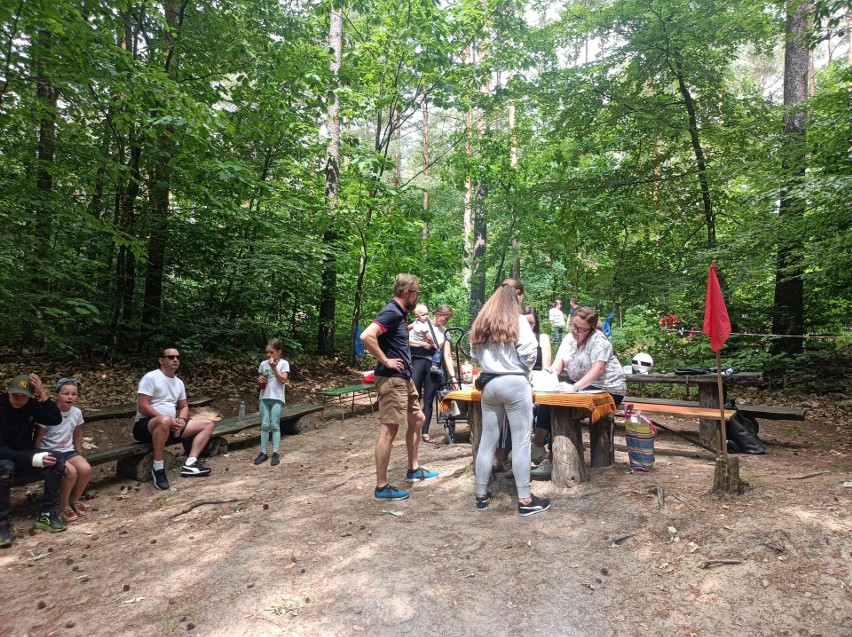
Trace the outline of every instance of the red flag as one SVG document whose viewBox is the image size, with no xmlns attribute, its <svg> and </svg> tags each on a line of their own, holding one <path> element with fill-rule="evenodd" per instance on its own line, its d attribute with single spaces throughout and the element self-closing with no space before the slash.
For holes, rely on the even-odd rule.
<svg viewBox="0 0 852 637">
<path fill-rule="evenodd" d="M 710 336 L 712 350 L 718 352 L 727 340 L 731 332 L 731 326 L 727 310 L 717 276 L 715 263 L 711 263 L 707 283 L 705 312 L 704 317 L 703 334 Z"/>
</svg>

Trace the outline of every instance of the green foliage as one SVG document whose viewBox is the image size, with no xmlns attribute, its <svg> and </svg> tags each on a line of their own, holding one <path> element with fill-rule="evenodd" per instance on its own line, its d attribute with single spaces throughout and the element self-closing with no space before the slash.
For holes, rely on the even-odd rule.
<svg viewBox="0 0 852 637">
<path fill-rule="evenodd" d="M 454 325 L 468 325 L 470 309 L 464 217 L 466 183 L 486 185 L 486 293 L 518 264 L 529 300 L 544 318 L 551 301 L 575 296 L 601 313 L 617 312 L 612 341 L 624 361 L 640 350 L 651 352 L 660 368 L 714 365 L 706 340 L 660 330 L 659 317 L 674 311 L 688 328 L 701 325 L 707 266 L 716 259 L 735 331 L 763 334 L 771 330 L 774 290 L 779 239 L 796 236 L 802 244 L 807 332 L 847 335 L 852 314 L 850 250 L 852 99 L 850 66 L 837 60 L 820 69 L 808 108 L 807 171 L 792 194 L 808 205 L 801 220 L 776 215 L 783 174 L 782 107 L 772 84 L 779 73 L 784 30 L 776 8 L 757 1 L 676 0 L 567 2 L 556 21 L 546 6 L 514 2 L 400 3 L 366 0 L 345 5 L 343 59 L 338 94 L 344 123 L 339 197 L 332 212 L 325 195 L 326 121 L 330 86 L 327 5 L 237 0 L 211 7 L 190 3 L 180 26 L 172 26 L 156 3 L 60 2 L 4 3 L 0 9 L 0 162 L 0 316 L 8 345 L 122 354 L 169 340 L 189 349 L 226 353 L 259 349 L 272 335 L 286 339 L 288 350 L 311 351 L 317 339 L 324 258 L 336 256 L 337 350 L 348 351 L 353 316 L 364 326 L 388 299 L 396 272 L 417 272 L 430 308 L 445 302 L 455 309 Z M 809 341 L 802 360 L 773 358 L 766 338 L 733 336 L 724 350 L 726 365 L 791 372 L 801 365 L 824 364 L 843 341 Z M 159 258 L 163 263 L 161 314 L 155 323 L 142 326 L 147 275 Z M 706 216 L 692 136 L 700 139 L 713 217 Z M 822 42 L 841 5 L 829 0 L 814 5 L 824 19 L 813 40 Z M 421 108 L 428 101 L 431 166 L 424 165 Z M 162 188 L 169 195 L 165 222 L 153 205 Z M 164 222 L 167 235 L 162 253 L 150 239 Z M 694 99 L 694 123 L 684 106 L 685 91 Z M 334 230 L 340 240 L 325 246 L 325 231 Z M 465 63 L 468 46 L 476 48 L 475 63 Z M 55 106 L 45 96 L 46 86 L 57 94 Z"/>
</svg>

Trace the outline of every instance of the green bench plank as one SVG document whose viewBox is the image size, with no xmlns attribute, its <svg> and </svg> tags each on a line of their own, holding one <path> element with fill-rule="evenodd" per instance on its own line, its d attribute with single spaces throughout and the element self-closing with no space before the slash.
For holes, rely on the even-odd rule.
<svg viewBox="0 0 852 637">
<path fill-rule="evenodd" d="M 375 384 L 359 384 L 333 389 L 320 390 L 316 393 L 319 395 L 332 397 L 341 396 L 350 393 L 354 393 L 364 391 L 371 391 L 375 390 Z"/>
<path fill-rule="evenodd" d="M 345 418 L 346 411 L 343 405 L 343 397 L 351 394 L 351 410 L 354 415 L 355 403 L 356 398 L 361 394 L 366 393 L 370 403 L 371 412 L 374 408 L 373 403 L 372 394 L 375 390 L 375 383 L 364 383 L 337 388 L 321 390 L 316 394 L 323 397 L 323 408 L 327 407 L 329 399 L 338 398 L 338 404 L 341 408 L 341 421 Z M 324 408 L 322 417 L 324 417 Z"/>
</svg>

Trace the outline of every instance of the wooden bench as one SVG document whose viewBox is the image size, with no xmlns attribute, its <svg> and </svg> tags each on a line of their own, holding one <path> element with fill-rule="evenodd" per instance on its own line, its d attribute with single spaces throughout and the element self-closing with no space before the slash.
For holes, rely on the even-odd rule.
<svg viewBox="0 0 852 637">
<path fill-rule="evenodd" d="M 717 408 L 700 407 L 697 403 L 684 405 L 662 404 L 655 402 L 639 402 L 646 399 L 631 399 L 625 398 L 622 403 L 622 409 L 617 415 L 624 416 L 623 407 L 628 404 L 632 405 L 634 411 L 642 412 L 644 414 L 656 414 L 690 416 L 717 423 L 721 420 L 721 411 Z M 700 441 L 696 440 L 688 436 L 683 432 L 671 428 L 656 421 L 653 421 L 655 425 L 691 443 L 715 454 L 720 450 Z M 725 420 L 730 420 L 733 416 L 735 410 L 724 410 Z M 669 403 L 678 401 L 666 401 Z"/>
<path fill-rule="evenodd" d="M 757 419 L 804 421 L 806 413 L 806 409 L 773 406 L 751 405 L 736 403 L 737 409 L 749 417 Z M 656 405 L 668 405 L 680 407 L 699 407 L 699 402 L 628 396 L 624 398 L 623 403 L 638 403 Z"/>
<path fill-rule="evenodd" d="M 135 416 L 137 409 L 137 402 L 98 407 L 90 407 L 83 410 L 85 422 L 87 423 L 112 419 L 131 417 Z M 189 406 L 191 408 L 207 405 L 212 403 L 215 398 L 208 396 L 204 396 L 187 401 Z"/>
<path fill-rule="evenodd" d="M 323 418 L 325 413 L 325 408 L 329 399 L 338 398 L 338 403 L 341 409 L 341 420 L 345 419 L 345 407 L 343 403 L 344 396 L 351 395 L 351 412 L 354 414 L 356 396 L 366 394 L 370 403 L 372 413 L 374 409 L 372 394 L 375 390 L 375 383 L 369 383 L 367 384 L 359 384 L 333 389 L 319 390 L 316 394 L 323 397 L 322 416 Z"/>
<path fill-rule="evenodd" d="M 142 482 L 151 480 L 152 446 L 146 443 L 134 442 L 125 445 L 88 454 L 84 454 L 89 463 L 93 466 L 116 462 L 116 473 L 118 477 L 133 479 Z M 241 417 L 237 416 L 220 420 L 215 423 L 212 437 L 205 449 L 203 456 L 222 455 L 228 451 L 228 441 L 224 436 L 236 433 L 261 424 L 259 411 Z M 293 435 L 319 427 L 312 415 L 323 410 L 323 405 L 312 404 L 286 404 L 282 407 L 280 425 L 282 433 Z M 14 480 L 15 486 L 36 482 L 43 479 L 40 472 L 35 472 Z M 167 449 L 164 453 L 164 460 L 168 468 L 174 461 L 174 455 Z M 184 447 L 187 452 L 189 441 L 185 441 Z"/>
<path fill-rule="evenodd" d="M 720 404 L 724 404 L 725 398 L 724 393 L 729 385 L 755 385 L 763 382 L 762 373 L 752 372 L 739 372 L 722 376 L 723 392 L 720 397 L 717 375 L 713 374 L 704 374 L 682 375 L 671 373 L 651 374 L 627 374 L 625 377 L 627 384 L 651 385 L 655 384 L 670 385 L 682 385 L 686 388 L 688 397 L 690 387 L 698 386 L 698 407 L 718 410 Z M 699 416 L 699 436 L 702 442 L 706 447 L 715 448 L 720 446 L 721 431 L 718 425 L 718 416 L 716 419 Z M 639 401 L 644 403 L 644 398 Z"/>
</svg>

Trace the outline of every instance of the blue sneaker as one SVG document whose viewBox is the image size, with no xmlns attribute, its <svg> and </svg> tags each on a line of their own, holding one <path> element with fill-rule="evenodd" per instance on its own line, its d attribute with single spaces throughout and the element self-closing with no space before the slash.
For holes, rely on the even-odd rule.
<svg viewBox="0 0 852 637">
<path fill-rule="evenodd" d="M 409 498 L 409 493 L 399 489 L 392 485 L 388 484 L 383 487 L 375 487 L 374 499 L 378 501 L 388 501 L 403 500 Z"/>
<path fill-rule="evenodd" d="M 406 482 L 412 483 L 418 481 L 422 481 L 434 479 L 439 476 L 438 472 L 428 470 L 421 466 L 414 470 L 408 470 L 406 476 Z"/>
</svg>

